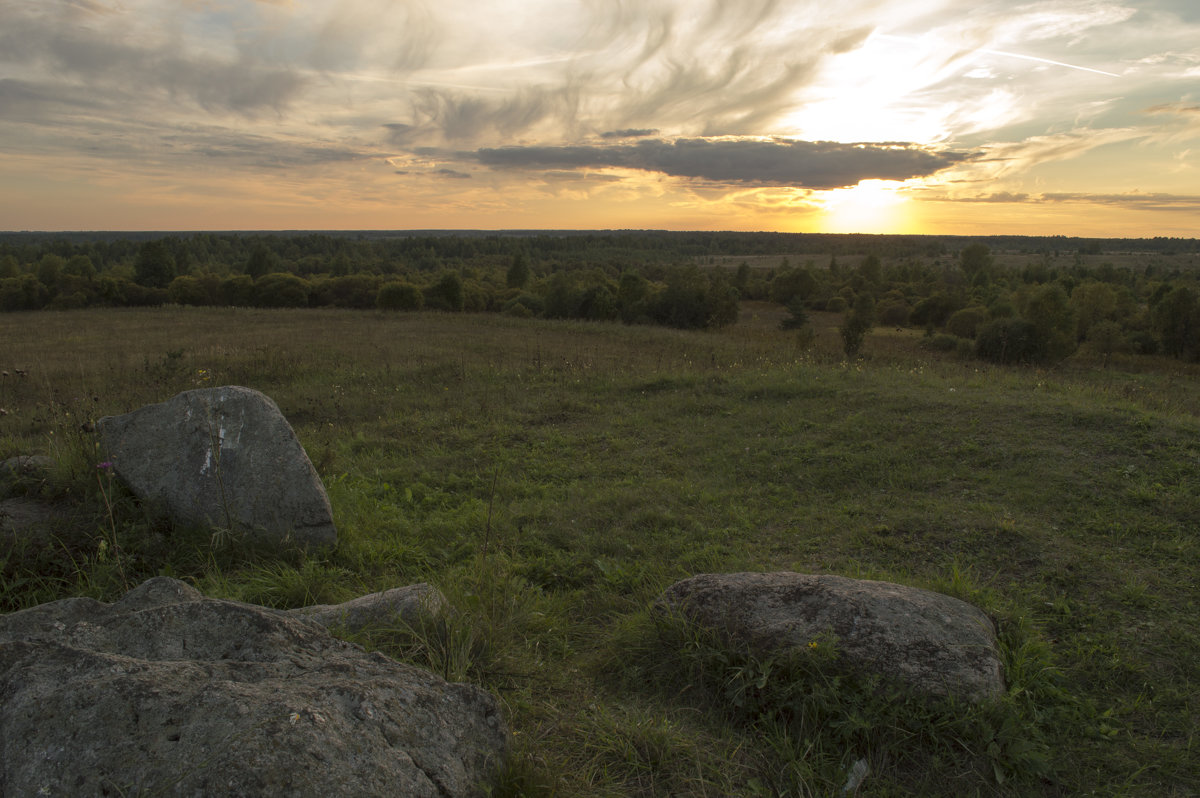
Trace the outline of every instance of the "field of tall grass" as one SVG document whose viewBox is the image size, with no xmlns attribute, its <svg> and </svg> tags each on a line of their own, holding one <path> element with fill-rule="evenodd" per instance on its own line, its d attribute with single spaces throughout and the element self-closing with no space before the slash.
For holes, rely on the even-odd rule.
<svg viewBox="0 0 1200 798">
<path fill-rule="evenodd" d="M 854 363 L 843 360 L 835 316 L 814 313 L 815 342 L 781 330 L 778 305 L 744 303 L 740 323 L 716 333 L 459 314 L 174 308 L 0 314 L 0 455 L 49 454 L 60 462 L 50 479 L 21 490 L 83 506 L 59 540 L 0 551 L 0 612 L 76 594 L 111 600 L 146 577 L 163 573 L 188 580 L 206 594 L 283 607 L 343 600 L 368 592 L 427 580 L 443 590 L 459 611 L 446 627 L 382 631 L 357 641 L 489 689 L 501 699 L 515 738 L 498 795 L 840 795 L 856 762 L 868 764 L 855 795 L 1076 795 L 1189 796 L 1200 793 L 1200 635 L 1197 631 L 1200 510 L 1200 374 L 1193 365 L 1147 358 L 1090 362 L 1084 353 L 1053 369 L 1000 368 L 924 348 L 920 332 L 877 328 Z M 1002 701 L 980 708 L 923 706 L 843 681 L 828 662 L 767 661 L 728 655 L 685 628 L 664 626 L 647 608 L 669 583 L 699 572 L 785 569 L 882 579 L 940 590 L 982 605 L 998 622 L 1011 688 Z M 227 384 L 255 387 L 274 399 L 295 428 L 329 491 L 341 541 L 332 552 L 263 552 L 207 530 L 161 530 L 98 470 L 90 422 L 198 387 Z"/>
</svg>

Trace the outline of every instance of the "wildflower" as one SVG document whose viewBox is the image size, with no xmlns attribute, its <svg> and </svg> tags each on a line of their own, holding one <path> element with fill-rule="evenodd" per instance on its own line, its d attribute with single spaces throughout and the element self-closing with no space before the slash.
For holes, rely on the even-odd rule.
<svg viewBox="0 0 1200 798">
<path fill-rule="evenodd" d="M 808 648 L 811 650 L 816 650 L 820 644 L 815 640 L 808 642 Z"/>
<path fill-rule="evenodd" d="M 114 463 L 111 461 L 104 461 L 99 463 L 98 463 L 96 467 L 100 471 L 110 475 L 112 474 L 114 467 Z"/>
</svg>

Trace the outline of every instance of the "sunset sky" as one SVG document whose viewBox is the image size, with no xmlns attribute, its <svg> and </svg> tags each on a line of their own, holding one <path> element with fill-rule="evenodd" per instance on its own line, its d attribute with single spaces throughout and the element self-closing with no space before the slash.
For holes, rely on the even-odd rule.
<svg viewBox="0 0 1200 798">
<path fill-rule="evenodd" d="M 1200 236 L 1200 4 L 1194 0 L 1052 0 L 1026 3 L 946 0 L 436 0 L 0 0 L 0 230 L 460 229 L 633 228 L 1109 236 Z"/>
</svg>

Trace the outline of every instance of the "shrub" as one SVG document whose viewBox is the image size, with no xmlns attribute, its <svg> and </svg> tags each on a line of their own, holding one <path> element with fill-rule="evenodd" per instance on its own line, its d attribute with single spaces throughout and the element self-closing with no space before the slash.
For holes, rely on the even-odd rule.
<svg viewBox="0 0 1200 798">
<path fill-rule="evenodd" d="M 274 273 L 263 276 L 254 282 L 253 291 L 253 304 L 258 307 L 307 307 L 311 286 L 306 280 L 288 273 Z"/>
<path fill-rule="evenodd" d="M 420 310 L 424 303 L 424 298 L 419 288 L 411 283 L 399 281 L 394 281 L 385 284 L 379 288 L 376 298 L 376 304 L 379 309 L 387 311 L 411 311 Z"/>
<path fill-rule="evenodd" d="M 975 341 L 975 352 L 978 357 L 992 362 L 1005 364 L 1038 362 L 1046 358 L 1046 345 L 1035 326 L 1027 320 L 1016 318 L 1004 318 L 990 321 L 978 329 Z"/>
<path fill-rule="evenodd" d="M 314 304 L 359 309 L 368 309 L 377 305 L 379 297 L 379 287 L 378 280 L 374 275 L 362 274 L 353 274 L 329 278 L 315 286 L 312 297 Z"/>
<path fill-rule="evenodd" d="M 956 350 L 961 339 L 951 334 L 945 333 L 940 333 L 922 340 L 922 346 L 935 351 L 948 352 Z"/>
<path fill-rule="evenodd" d="M 891 300 L 880 304 L 878 308 L 878 319 L 882 325 L 903 327 L 909 324 L 911 310 L 907 303 L 900 301 Z"/>
<path fill-rule="evenodd" d="M 424 292 L 425 303 L 428 308 L 453 312 L 460 312 L 464 310 L 465 304 L 464 290 L 462 280 L 456 272 L 447 272 L 440 277 L 438 281 Z"/>
<path fill-rule="evenodd" d="M 530 293 L 522 292 L 504 304 L 503 309 L 506 314 L 522 317 L 540 316 L 544 308 L 543 298 Z"/>
<path fill-rule="evenodd" d="M 175 304 L 199 306 L 212 304 L 212 299 L 205 287 L 198 278 L 190 276 L 179 276 L 174 279 L 168 287 L 167 294 L 169 301 Z"/>
<path fill-rule="evenodd" d="M 944 326 L 950 315 L 961 306 L 959 302 L 944 293 L 938 293 L 924 299 L 917 303 L 910 315 L 910 323 L 919 327 L 928 326 L 939 327 Z"/>
<path fill-rule="evenodd" d="M 240 307 L 250 306 L 253 302 L 254 284 L 253 278 L 244 274 L 239 274 L 222 280 L 218 288 L 218 296 L 220 303 L 227 306 Z"/>
<path fill-rule="evenodd" d="M 988 312 L 984 307 L 974 306 L 955 311 L 946 321 L 946 331 L 959 338 L 970 339 L 975 338 L 979 326 L 986 322 L 989 316 Z"/>
</svg>

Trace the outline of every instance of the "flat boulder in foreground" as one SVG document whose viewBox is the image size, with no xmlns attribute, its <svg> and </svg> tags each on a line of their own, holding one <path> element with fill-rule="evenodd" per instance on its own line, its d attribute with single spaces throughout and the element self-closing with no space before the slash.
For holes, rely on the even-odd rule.
<svg viewBox="0 0 1200 798">
<path fill-rule="evenodd" d="M 1004 682 L 994 624 L 982 610 L 944 594 L 895 584 L 836 576 L 783 572 L 761 573 L 702 574 L 673 584 L 661 597 L 660 606 L 677 610 L 701 625 L 716 630 L 728 640 L 764 652 L 799 649 L 828 633 L 836 638 L 837 651 L 847 665 L 862 672 L 877 673 L 920 694 L 976 701 L 1004 693 Z"/>
<path fill-rule="evenodd" d="M 449 683 L 430 673 L 332 638 L 322 626 L 269 609 L 204 597 L 184 583 L 160 576 L 145 583 L 111 605 L 83 598 L 58 601 L 0 617 L 0 792 L 6 795 L 312 796 L 416 796 L 435 798 L 483 794 L 507 747 L 507 733 L 493 696 L 473 686 Z"/>
<path fill-rule="evenodd" d="M 119 479 L 153 512 L 180 526 L 252 531 L 261 539 L 320 546 L 333 545 L 337 540 L 330 504 L 322 483 L 289 424 L 270 397 L 239 385 L 186 391 L 169 400 L 118 416 L 105 417 L 97 423 L 101 444 Z"/>
</svg>

